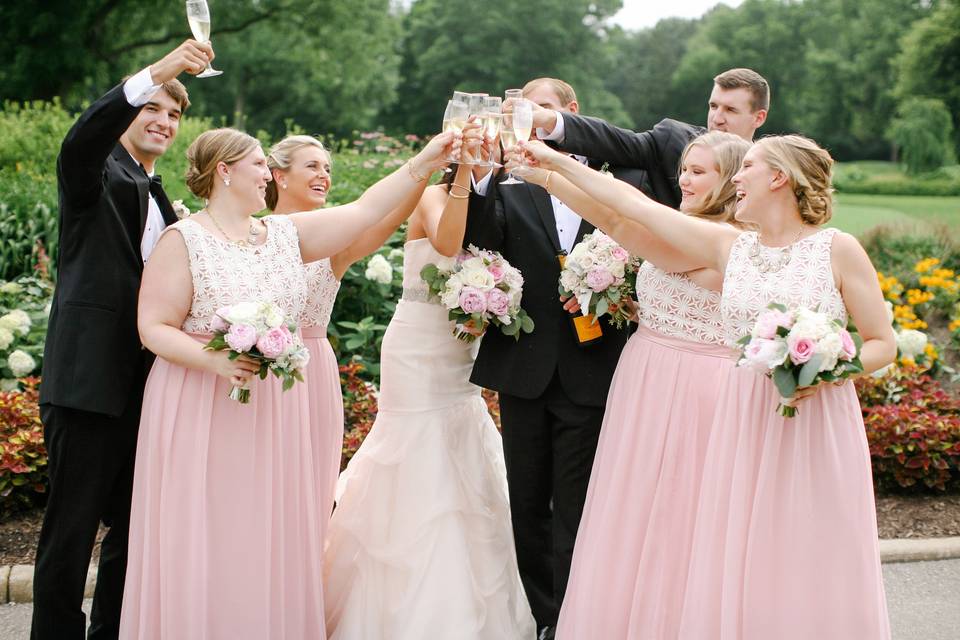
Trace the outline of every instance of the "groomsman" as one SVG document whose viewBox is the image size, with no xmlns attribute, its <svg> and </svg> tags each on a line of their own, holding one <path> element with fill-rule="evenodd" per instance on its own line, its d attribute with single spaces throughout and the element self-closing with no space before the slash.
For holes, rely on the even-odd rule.
<svg viewBox="0 0 960 640">
<path fill-rule="evenodd" d="M 646 192 L 659 202 L 675 208 L 679 206 L 681 195 L 678 183 L 680 157 L 688 141 L 706 131 L 701 127 L 666 118 L 649 130 L 639 133 L 612 125 L 602 120 L 544 107 L 534 111 L 534 122 L 539 139 L 555 142 L 563 151 L 595 157 L 614 165 L 646 170 L 653 190 Z M 756 130 L 766 121 L 770 101 L 769 85 L 761 75 L 751 69 L 735 68 L 716 76 L 709 100 L 706 130 L 730 132 L 752 142 Z"/>
<path fill-rule="evenodd" d="M 82 114 L 63 140 L 57 166 L 59 201 L 59 273 L 52 303 L 45 348 L 40 399 L 45 441 L 49 457 L 49 496 L 37 550 L 31 639 L 83 639 L 87 620 L 81 608 L 87 571 L 100 521 L 110 528 L 102 543 L 88 638 L 117 638 L 127 557 L 127 541 L 135 451 L 144 383 L 154 356 L 141 347 L 136 322 L 138 293 L 143 266 L 165 226 L 177 220 L 154 169 L 156 160 L 166 152 L 177 135 L 180 118 L 189 104 L 186 88 L 175 78 L 182 72 L 199 73 L 215 55 L 209 45 L 188 40 L 157 62 L 110 90 Z"/>
<path fill-rule="evenodd" d="M 499 392 L 503 440 L 515 543 L 520 575 L 542 638 L 552 638 L 568 578 L 574 542 L 582 511 L 611 378 L 629 332 L 602 322 L 593 328 L 603 332 L 599 339 L 577 333 L 557 294 L 561 257 L 595 228 L 542 188 L 528 183 L 502 184 L 503 176 L 488 175 L 476 183 L 469 207 L 465 243 L 500 251 L 511 264 L 520 269 L 524 277 L 523 306 L 536 323 L 535 331 L 516 340 L 491 330 L 482 341 L 471 379 L 476 384 Z M 524 86 L 524 98 L 565 116 L 577 114 L 579 107 L 573 88 L 562 80 L 541 77 Z M 649 187 L 644 171 L 614 169 L 614 174 L 636 187 Z M 580 161 L 599 167 L 598 162 L 580 156 Z"/>
</svg>

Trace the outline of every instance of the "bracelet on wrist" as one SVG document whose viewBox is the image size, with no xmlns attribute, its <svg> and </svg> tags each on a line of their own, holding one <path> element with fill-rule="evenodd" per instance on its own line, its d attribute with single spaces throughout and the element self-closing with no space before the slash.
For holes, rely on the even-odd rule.
<svg viewBox="0 0 960 640">
<path fill-rule="evenodd" d="M 471 190 L 469 186 L 462 185 L 451 181 L 450 185 L 451 189 L 454 188 L 458 188 L 462 189 L 467 193 L 469 194 Z"/>
<path fill-rule="evenodd" d="M 555 171 L 549 170 L 547 174 L 546 181 L 545 179 L 544 189 L 549 192 L 549 190 L 550 180 Z"/>
<path fill-rule="evenodd" d="M 429 174 L 423 175 L 416 173 L 413 167 L 413 161 L 408 159 L 407 164 L 406 162 L 409 175 L 417 182 L 421 182 L 425 180 L 429 177 Z"/>
<path fill-rule="evenodd" d="M 469 195 L 461 195 L 459 196 L 455 194 L 451 191 L 452 192 L 448 192 L 448 197 L 451 198 L 458 200 L 464 200 L 469 199 Z"/>
</svg>

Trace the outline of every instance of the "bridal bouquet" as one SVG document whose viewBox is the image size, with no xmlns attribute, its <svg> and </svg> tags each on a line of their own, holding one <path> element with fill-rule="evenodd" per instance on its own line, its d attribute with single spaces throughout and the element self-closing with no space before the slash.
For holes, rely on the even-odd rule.
<svg viewBox="0 0 960 640">
<path fill-rule="evenodd" d="M 205 345 L 205 349 L 215 351 L 228 350 L 231 361 L 242 354 L 259 362 L 260 368 L 256 375 L 263 379 L 270 373 L 283 380 L 283 391 L 290 389 L 296 381 L 303 381 L 302 371 L 309 361 L 309 351 L 296 333 L 297 325 L 288 320 L 278 306 L 270 302 L 252 301 L 218 309 L 213 320 L 213 338 Z M 245 404 L 250 401 L 250 389 L 234 386 L 230 393 L 230 398 Z"/>
<path fill-rule="evenodd" d="M 583 238 L 564 259 L 559 281 L 559 293 L 564 296 L 575 296 L 584 314 L 592 314 L 597 317 L 609 314 L 609 322 L 619 328 L 630 318 L 630 312 L 624 303 L 630 299 L 634 292 L 639 261 L 603 232 L 596 230 Z"/>
<path fill-rule="evenodd" d="M 519 270 L 513 267 L 498 253 L 479 249 L 472 245 L 448 263 L 424 265 L 419 276 L 427 283 L 431 296 L 438 298 L 442 305 L 449 310 L 449 319 L 455 321 L 454 334 L 460 340 L 471 342 L 484 333 L 490 324 L 498 327 L 506 335 L 519 339 L 521 331 L 528 334 L 534 330 L 534 322 L 520 306 L 522 296 L 523 278 Z"/>
<path fill-rule="evenodd" d="M 758 317 L 751 333 L 736 342 L 743 347 L 737 366 L 744 366 L 772 378 L 781 396 L 778 413 L 786 417 L 794 417 L 798 410 L 785 403 L 795 395 L 797 387 L 806 387 L 822 382 L 835 382 L 864 371 L 859 357 L 863 341 L 852 323 L 845 327 L 820 312 L 800 308 L 789 310 L 783 305 L 772 303 Z"/>
</svg>

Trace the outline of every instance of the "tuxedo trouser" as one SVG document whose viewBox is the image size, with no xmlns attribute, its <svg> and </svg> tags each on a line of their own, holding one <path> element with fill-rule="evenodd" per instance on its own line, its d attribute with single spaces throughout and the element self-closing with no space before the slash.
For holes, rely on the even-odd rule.
<svg viewBox="0 0 960 640">
<path fill-rule="evenodd" d="M 93 640 L 118 638 L 126 562 L 134 463 L 143 389 L 141 384 L 135 386 L 124 413 L 117 417 L 47 404 L 40 406 L 45 442 L 48 452 L 49 494 L 37 550 L 34 583 L 34 600 L 31 640 L 78 640 L 84 637 L 86 622 L 82 607 L 85 581 L 100 521 L 109 529 L 101 544 L 100 558 L 88 637 Z"/>
<path fill-rule="evenodd" d="M 556 624 L 568 580 L 575 539 L 584 504 L 604 411 L 603 407 L 586 406 L 573 403 L 564 391 L 556 373 L 544 393 L 536 399 L 525 399 L 503 393 L 499 395 L 502 431 L 512 520 L 519 571 L 538 628 Z"/>
</svg>

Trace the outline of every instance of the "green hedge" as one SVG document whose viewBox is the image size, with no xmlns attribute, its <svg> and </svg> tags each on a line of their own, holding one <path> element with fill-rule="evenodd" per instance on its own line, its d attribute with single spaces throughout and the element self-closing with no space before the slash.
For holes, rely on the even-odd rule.
<svg viewBox="0 0 960 640">
<path fill-rule="evenodd" d="M 834 187 L 841 193 L 852 193 L 878 195 L 960 196 L 960 166 L 945 167 L 933 172 L 917 176 L 909 176 L 897 164 L 884 162 L 838 163 L 834 177 Z"/>
</svg>

